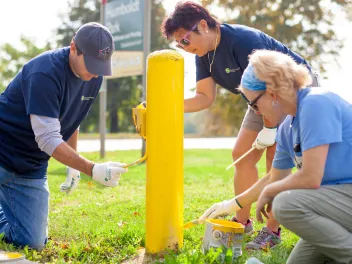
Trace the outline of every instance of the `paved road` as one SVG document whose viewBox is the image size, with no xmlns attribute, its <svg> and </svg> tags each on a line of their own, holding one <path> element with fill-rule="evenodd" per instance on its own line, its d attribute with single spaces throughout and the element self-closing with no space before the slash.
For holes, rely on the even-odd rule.
<svg viewBox="0 0 352 264">
<path fill-rule="evenodd" d="M 229 138 L 184 138 L 184 148 L 187 149 L 232 149 L 236 139 L 235 137 Z M 142 145 L 142 139 L 108 139 L 105 144 L 106 148 L 106 151 L 125 150 L 140 150 Z M 100 140 L 78 140 L 78 152 L 91 152 L 100 150 Z"/>
</svg>

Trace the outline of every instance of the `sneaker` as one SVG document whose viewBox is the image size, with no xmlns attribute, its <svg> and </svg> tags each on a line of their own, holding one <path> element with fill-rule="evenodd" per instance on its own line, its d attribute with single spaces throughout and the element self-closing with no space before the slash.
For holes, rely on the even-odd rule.
<svg viewBox="0 0 352 264">
<path fill-rule="evenodd" d="M 262 249 L 273 248 L 281 242 L 280 234 L 281 230 L 279 227 L 278 234 L 275 233 L 266 227 L 263 227 L 259 232 L 256 238 L 252 241 L 246 244 L 246 249 L 250 249 L 255 250 Z"/>
<path fill-rule="evenodd" d="M 253 231 L 253 225 L 251 220 L 249 218 L 246 223 L 247 224 L 243 224 L 245 228 L 244 231 L 245 234 L 251 234 Z M 239 223 L 235 217 L 234 217 L 230 220 L 238 223 Z"/>
</svg>

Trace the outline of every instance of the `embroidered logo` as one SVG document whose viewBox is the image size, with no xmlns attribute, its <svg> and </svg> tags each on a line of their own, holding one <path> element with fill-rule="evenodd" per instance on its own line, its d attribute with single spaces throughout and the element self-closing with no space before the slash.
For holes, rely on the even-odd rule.
<svg viewBox="0 0 352 264">
<path fill-rule="evenodd" d="M 81 99 L 81 101 L 87 101 L 92 99 L 93 101 L 94 97 L 88 97 L 82 96 Z"/>
<path fill-rule="evenodd" d="M 108 47 L 100 50 L 99 51 L 99 58 L 105 60 L 109 59 L 111 56 L 111 49 Z"/>
<path fill-rule="evenodd" d="M 241 69 L 240 68 L 239 66 L 238 68 L 234 69 L 227 68 L 226 67 L 225 72 L 228 74 L 232 72 L 235 72 Z"/>
</svg>

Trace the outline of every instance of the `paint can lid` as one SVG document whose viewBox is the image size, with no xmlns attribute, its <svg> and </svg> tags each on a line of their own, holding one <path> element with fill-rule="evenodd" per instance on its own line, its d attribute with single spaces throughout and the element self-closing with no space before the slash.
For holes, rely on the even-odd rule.
<svg viewBox="0 0 352 264">
<path fill-rule="evenodd" d="M 9 262 L 23 260 L 25 258 L 24 255 L 18 252 L 6 252 L 2 251 L 4 252 L 0 252 L 0 263 L 3 262 Z"/>
<path fill-rule="evenodd" d="M 212 226 L 213 230 L 218 230 L 224 232 L 240 233 L 244 233 L 244 225 L 241 225 L 243 224 L 232 221 L 231 221 L 220 219 L 206 219 L 206 223 Z"/>
</svg>

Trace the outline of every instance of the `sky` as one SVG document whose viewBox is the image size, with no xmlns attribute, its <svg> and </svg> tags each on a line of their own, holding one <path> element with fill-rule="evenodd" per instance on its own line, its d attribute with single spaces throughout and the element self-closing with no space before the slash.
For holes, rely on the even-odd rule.
<svg viewBox="0 0 352 264">
<path fill-rule="evenodd" d="M 20 36 L 23 35 L 31 37 L 35 40 L 36 44 L 42 46 L 49 40 L 54 39 L 54 31 L 62 22 L 59 15 L 68 11 L 68 0 L 17 0 L 15 1 L 4 1 L 0 10 L 0 22 L 1 28 L 0 41 L 0 45 L 6 42 L 12 43 L 15 46 L 19 47 Z M 327 88 L 339 94 L 347 100 L 352 103 L 352 87 L 350 77 L 352 71 L 349 65 L 352 60 L 352 35 L 347 33 L 351 31 L 352 23 L 347 21 L 342 15 L 338 15 L 334 22 L 335 26 L 335 30 L 338 36 L 345 39 L 345 46 L 340 52 L 339 65 L 332 63 L 326 66 L 328 71 L 326 80 L 322 80 L 322 85 Z M 189 89 L 195 87 L 195 73 L 194 56 L 185 52 L 181 52 L 185 59 L 185 98 L 191 97 L 194 94 Z M 164 6 L 168 12 L 173 11 L 176 0 L 164 0 Z"/>
</svg>

